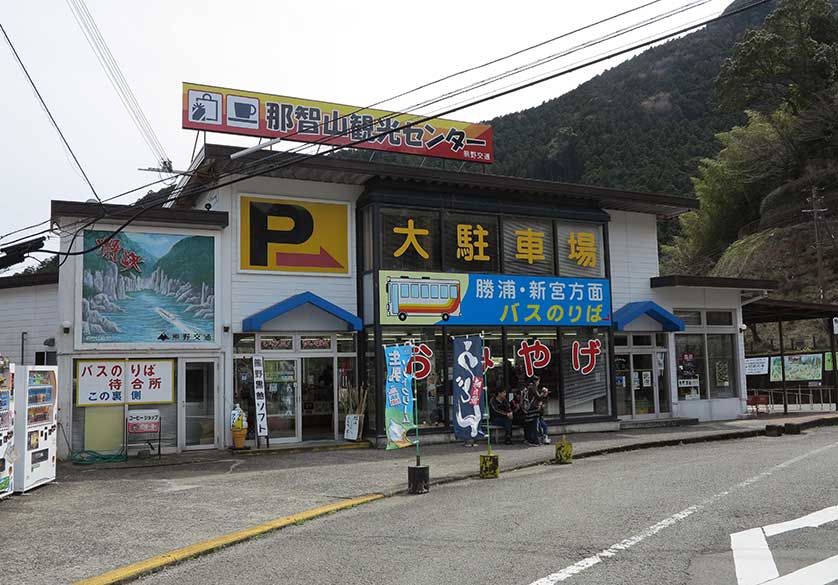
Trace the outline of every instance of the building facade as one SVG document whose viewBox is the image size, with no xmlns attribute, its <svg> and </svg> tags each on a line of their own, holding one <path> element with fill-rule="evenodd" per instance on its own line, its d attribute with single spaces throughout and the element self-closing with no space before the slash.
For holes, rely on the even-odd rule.
<svg viewBox="0 0 838 585">
<path fill-rule="evenodd" d="M 156 409 L 162 420 L 164 451 L 230 446 L 229 414 L 236 404 L 248 413 L 249 440 L 254 444 L 340 439 L 346 416 L 364 402 L 366 438 L 384 443 L 384 345 L 412 343 L 417 416 L 423 441 L 444 441 L 452 438 L 452 335 L 482 333 L 487 388 L 514 391 L 536 375 L 550 392 L 545 419 L 554 431 L 617 429 L 624 420 L 675 417 L 715 420 L 735 418 L 746 413 L 741 320 L 742 303 L 765 295 L 774 283 L 763 281 L 658 276 L 657 219 L 678 215 L 698 205 L 693 199 L 497 176 L 313 157 L 285 165 L 287 155 L 262 151 L 231 162 L 232 147 L 207 145 L 167 206 L 147 210 L 116 235 L 111 232 L 137 210 L 130 206 L 112 206 L 110 222 L 98 221 L 99 205 L 53 201 L 52 220 L 73 236 L 62 238 L 63 250 L 97 249 L 64 262 L 59 275 L 56 324 L 61 416 L 74 450 L 139 449 L 146 437 L 124 433 L 125 415 Z M 246 170 L 269 160 L 274 168 L 258 177 L 245 177 Z"/>
</svg>

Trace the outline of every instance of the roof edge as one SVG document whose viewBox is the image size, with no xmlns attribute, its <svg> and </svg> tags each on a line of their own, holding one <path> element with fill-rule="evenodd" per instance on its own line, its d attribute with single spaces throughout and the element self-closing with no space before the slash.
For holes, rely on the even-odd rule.
<svg viewBox="0 0 838 585">
<path fill-rule="evenodd" d="M 684 287 L 719 288 L 749 289 L 756 290 L 775 290 L 780 287 L 777 280 L 742 278 L 718 277 L 685 275 L 669 275 L 650 278 L 650 288 Z"/>
<path fill-rule="evenodd" d="M 59 276 L 58 272 L 45 272 L 43 273 L 21 273 L 6 277 L 0 277 L 0 289 L 4 289 L 28 287 L 54 284 L 58 284 Z"/>
</svg>

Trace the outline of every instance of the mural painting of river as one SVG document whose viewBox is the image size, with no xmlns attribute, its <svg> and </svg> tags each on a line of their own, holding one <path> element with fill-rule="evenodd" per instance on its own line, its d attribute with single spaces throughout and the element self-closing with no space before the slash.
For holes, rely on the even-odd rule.
<svg viewBox="0 0 838 585">
<path fill-rule="evenodd" d="M 214 273 L 214 239 L 210 237 L 161 233 L 121 232 L 93 252 L 84 255 L 82 287 L 82 343 L 215 343 Z M 84 235 L 84 249 L 91 248 L 104 240 L 112 232 L 85 230 Z"/>
</svg>

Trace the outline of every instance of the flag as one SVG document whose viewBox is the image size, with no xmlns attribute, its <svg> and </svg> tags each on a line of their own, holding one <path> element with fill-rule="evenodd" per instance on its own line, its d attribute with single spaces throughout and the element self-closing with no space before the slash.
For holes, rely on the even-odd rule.
<svg viewBox="0 0 838 585">
<path fill-rule="evenodd" d="M 478 335 L 453 338 L 454 363 L 453 374 L 453 416 L 455 437 L 462 440 L 473 440 L 484 435 L 480 426 L 482 420 L 482 394 L 484 389 L 483 350 L 482 338 Z"/>
<path fill-rule="evenodd" d="M 413 346 L 409 344 L 384 346 L 384 352 L 387 369 L 385 388 L 385 421 L 387 436 L 387 449 L 395 449 L 410 446 L 414 444 L 408 437 L 408 433 L 415 429 L 414 416 L 413 375 L 408 373 L 408 364 L 412 356 Z"/>
</svg>

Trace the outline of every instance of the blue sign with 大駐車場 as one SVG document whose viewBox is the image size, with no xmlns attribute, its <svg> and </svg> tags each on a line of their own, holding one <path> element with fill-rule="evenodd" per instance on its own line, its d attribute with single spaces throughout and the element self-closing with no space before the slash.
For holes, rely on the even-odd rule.
<svg viewBox="0 0 838 585">
<path fill-rule="evenodd" d="M 379 275 L 381 300 L 380 305 L 380 320 L 382 324 L 414 323 L 421 324 L 478 325 L 575 326 L 611 326 L 610 284 L 608 280 L 567 277 L 520 276 L 497 274 L 464 274 L 381 271 Z"/>
</svg>

